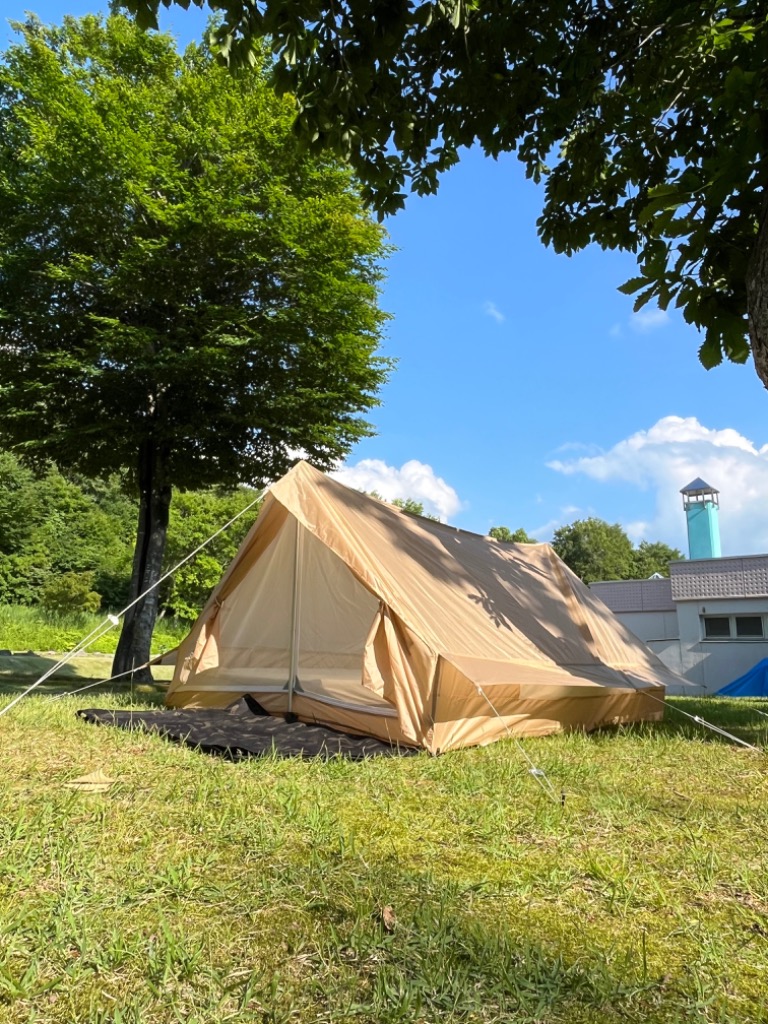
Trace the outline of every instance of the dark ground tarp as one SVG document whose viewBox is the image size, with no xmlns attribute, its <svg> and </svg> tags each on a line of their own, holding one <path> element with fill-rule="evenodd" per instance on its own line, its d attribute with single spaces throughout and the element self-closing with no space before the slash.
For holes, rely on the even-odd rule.
<svg viewBox="0 0 768 1024">
<path fill-rule="evenodd" d="M 351 736 L 322 726 L 287 721 L 264 714 L 258 703 L 250 698 L 244 698 L 228 709 L 199 709 L 152 711 L 120 711 L 93 709 L 79 709 L 77 715 L 89 723 L 115 726 L 122 729 L 154 732 L 175 742 L 234 760 L 275 754 L 280 757 L 329 758 L 337 755 L 354 761 L 369 757 L 411 754 L 416 751 L 398 748 L 368 737 Z"/>
<path fill-rule="evenodd" d="M 768 659 L 762 659 L 746 673 L 718 691 L 715 696 L 740 697 L 768 697 Z"/>
</svg>

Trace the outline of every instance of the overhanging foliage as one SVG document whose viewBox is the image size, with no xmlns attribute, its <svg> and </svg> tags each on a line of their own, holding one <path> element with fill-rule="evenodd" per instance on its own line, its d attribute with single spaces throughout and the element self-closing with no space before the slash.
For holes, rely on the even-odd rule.
<svg viewBox="0 0 768 1024">
<path fill-rule="evenodd" d="M 516 151 L 530 177 L 547 182 L 539 228 L 542 239 L 559 251 L 571 254 L 592 242 L 637 254 L 639 273 L 624 289 L 637 296 L 636 309 L 649 302 L 680 307 L 686 320 L 705 333 L 699 357 L 708 369 L 725 358 L 743 363 L 749 355 L 748 326 L 758 374 L 768 386 L 768 305 L 762 284 L 768 274 L 768 242 L 757 233 L 764 218 L 767 87 L 766 70 L 766 7 L 760 0 L 544 0 L 534 5 L 507 0 L 434 0 L 406 3 L 305 0 L 207 0 L 222 20 L 212 34 L 222 60 L 239 67 L 254 59 L 262 38 L 269 37 L 275 55 L 274 78 L 279 90 L 299 97 L 296 131 L 311 147 L 331 150 L 348 160 L 366 185 L 366 197 L 382 215 L 401 208 L 410 189 L 422 195 L 437 190 L 440 174 L 457 161 L 461 148 L 477 144 L 490 156 Z M 154 25 L 160 0 L 126 0 L 141 24 Z"/>
</svg>

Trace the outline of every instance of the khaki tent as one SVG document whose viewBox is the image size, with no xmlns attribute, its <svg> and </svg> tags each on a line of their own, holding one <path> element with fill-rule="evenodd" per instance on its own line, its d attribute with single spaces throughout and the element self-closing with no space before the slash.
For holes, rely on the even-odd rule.
<svg viewBox="0 0 768 1024">
<path fill-rule="evenodd" d="M 302 462 L 269 489 L 258 519 L 181 648 L 167 700 L 174 707 L 224 707 L 248 693 L 268 711 L 437 752 L 495 740 L 506 735 L 540 735 L 564 729 L 592 729 L 601 724 L 661 719 L 665 682 L 681 682 L 593 596 L 548 545 L 509 545 L 410 515 L 339 484 Z"/>
</svg>

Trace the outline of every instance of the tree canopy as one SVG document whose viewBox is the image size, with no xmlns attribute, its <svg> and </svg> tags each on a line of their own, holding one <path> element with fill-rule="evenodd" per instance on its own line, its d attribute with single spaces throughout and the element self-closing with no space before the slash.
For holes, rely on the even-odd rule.
<svg viewBox="0 0 768 1024">
<path fill-rule="evenodd" d="M 536 539 L 529 536 L 523 527 L 513 531 L 505 526 L 494 526 L 489 531 L 489 536 L 501 542 L 508 543 L 537 543 Z"/>
<path fill-rule="evenodd" d="M 591 517 L 562 527 L 555 531 L 552 546 L 567 565 L 586 583 L 608 580 L 647 578 L 655 573 L 667 576 L 669 562 L 683 558 L 681 552 L 661 542 L 642 542 L 636 549 L 620 524 L 610 524 L 598 518 Z"/>
<path fill-rule="evenodd" d="M 669 562 L 681 560 L 685 557 L 679 549 L 673 548 L 662 542 L 641 541 L 633 553 L 633 578 L 646 579 L 656 574 L 664 576 L 669 576 Z"/>
<path fill-rule="evenodd" d="M 547 0 L 529 5 L 502 0 L 431 0 L 412 4 L 362 0 L 207 0 L 222 19 L 213 32 L 222 59 L 237 67 L 254 57 L 262 37 L 269 36 L 275 56 L 274 77 L 279 90 L 298 96 L 297 132 L 313 147 L 326 147 L 345 157 L 365 183 L 367 199 L 383 214 L 399 209 L 409 189 L 423 194 L 436 191 L 440 174 L 458 160 L 461 147 L 477 144 L 490 156 L 516 151 L 530 178 L 547 180 L 540 226 L 541 238 L 560 252 L 573 253 L 591 242 L 636 253 L 639 270 L 624 290 L 637 294 L 636 309 L 648 301 L 679 306 L 686 320 L 705 333 L 699 357 L 708 369 L 726 358 L 742 363 L 749 356 L 748 331 L 758 375 L 768 387 L 768 223 L 765 202 L 768 92 L 766 10 L 762 0 Z M 160 0 L 125 0 L 141 24 L 154 25 Z M 189 0 L 162 0 L 163 4 L 188 6 Z"/>
<path fill-rule="evenodd" d="M 261 484 L 287 470 L 298 448 L 321 469 L 331 465 L 372 428 L 364 418 L 390 368 L 377 354 L 385 317 L 377 303 L 385 236 L 367 215 L 349 171 L 330 158 L 314 158 L 298 147 L 292 133 L 294 101 L 275 97 L 266 80 L 265 62 L 257 56 L 250 74 L 231 75 L 201 46 L 179 55 L 169 36 L 141 32 L 129 18 L 66 18 L 61 27 L 46 27 L 34 19 L 16 27 L 21 36 L 0 61 L 0 442 L 40 465 L 51 459 L 63 470 L 94 478 L 125 471 L 140 495 L 140 515 L 130 594 L 137 596 L 155 581 L 161 571 L 172 489 Z M 126 621 L 116 667 L 128 667 L 148 651 L 158 598 L 153 593 Z"/>
<path fill-rule="evenodd" d="M 440 521 L 439 517 L 425 511 L 423 502 L 417 500 L 409 497 L 410 498 L 396 498 L 390 503 L 407 513 L 434 521 Z"/>
<path fill-rule="evenodd" d="M 81 598 L 92 593 L 101 607 L 115 612 L 126 604 L 129 589 L 138 500 L 126 493 L 124 482 L 117 474 L 103 480 L 64 475 L 52 464 L 35 475 L 9 452 L 0 451 L 0 604 L 42 604 L 56 610 L 87 610 Z M 172 503 L 163 571 L 174 566 L 253 501 L 254 492 L 242 486 L 232 493 L 213 489 L 179 492 Z M 257 516 L 256 506 L 242 516 L 164 584 L 159 595 L 163 610 L 188 621 L 195 618 Z"/>
<path fill-rule="evenodd" d="M 125 598 L 130 570 L 131 538 L 135 529 L 136 505 L 124 498 L 118 480 L 105 481 L 100 488 L 102 500 L 90 489 L 65 478 L 52 466 L 35 475 L 8 452 L 0 452 L 0 603 L 35 603 L 40 601 L 43 589 L 62 575 L 91 573 L 93 585 L 109 606 Z"/>
</svg>

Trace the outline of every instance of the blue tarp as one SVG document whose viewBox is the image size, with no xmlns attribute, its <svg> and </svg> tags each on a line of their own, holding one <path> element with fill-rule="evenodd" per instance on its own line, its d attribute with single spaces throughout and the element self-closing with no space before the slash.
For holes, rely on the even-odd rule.
<svg viewBox="0 0 768 1024">
<path fill-rule="evenodd" d="M 721 689 L 715 694 L 719 696 L 744 697 L 768 697 L 768 658 L 761 660 L 746 673 Z"/>
</svg>

